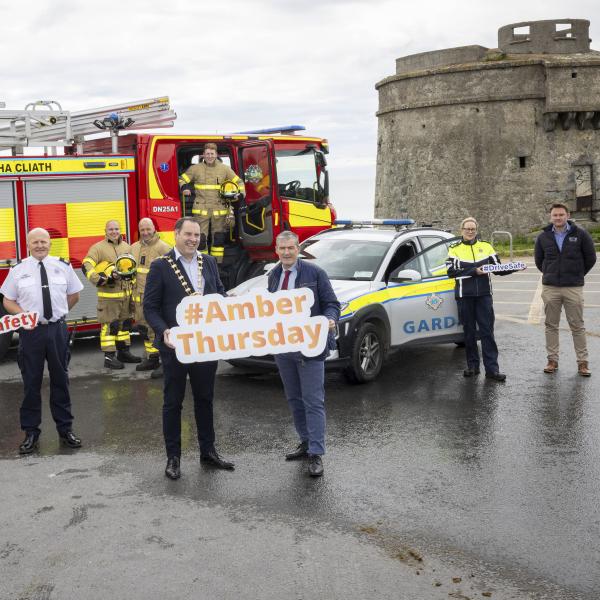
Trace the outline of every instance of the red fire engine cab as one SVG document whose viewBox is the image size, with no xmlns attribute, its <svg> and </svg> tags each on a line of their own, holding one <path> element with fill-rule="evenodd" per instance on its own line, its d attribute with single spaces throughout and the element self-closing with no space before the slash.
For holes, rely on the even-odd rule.
<svg viewBox="0 0 600 600">
<path fill-rule="evenodd" d="M 301 135 L 299 126 L 226 135 L 171 135 L 122 132 L 128 128 L 152 129 L 171 126 L 176 116 L 170 109 L 167 96 L 137 102 L 72 113 L 65 111 L 55 102 L 42 101 L 27 106 L 24 111 L 0 111 L 0 149 L 10 150 L 12 155 L 0 156 L 0 285 L 4 280 L 10 266 L 27 255 L 26 233 L 35 226 L 49 230 L 52 240 L 51 254 L 68 258 L 85 284 L 80 301 L 69 315 L 70 324 L 79 329 L 96 329 L 96 291 L 80 271 L 81 262 L 91 245 L 104 237 L 104 224 L 112 218 L 119 221 L 126 238 L 130 243 L 138 239 L 137 224 L 141 218 L 150 216 L 163 239 L 173 245 L 173 228 L 177 219 L 190 213 L 190 205 L 180 193 L 178 178 L 189 166 L 201 160 L 204 144 L 211 141 L 217 145 L 219 159 L 229 166 L 244 180 L 246 195 L 240 203 L 234 203 L 235 216 L 220 273 L 227 289 L 262 271 L 265 262 L 275 260 L 274 239 L 280 231 L 291 230 L 298 234 L 301 240 L 333 225 L 335 212 L 330 202 L 326 155 L 328 151 L 327 139 Z M 25 147 L 45 147 L 42 156 L 24 155 Z M 0 357 L 10 344 L 9 334 L 0 336 Z M 102 128 L 111 134 L 88 139 Z M 58 156 L 57 147 L 65 153 Z"/>
</svg>

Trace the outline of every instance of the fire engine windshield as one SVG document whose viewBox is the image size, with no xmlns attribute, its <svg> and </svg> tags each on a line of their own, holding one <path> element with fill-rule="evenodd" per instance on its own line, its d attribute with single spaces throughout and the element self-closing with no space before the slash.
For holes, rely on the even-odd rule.
<svg viewBox="0 0 600 600">
<path fill-rule="evenodd" d="M 324 171 L 317 166 L 314 149 L 309 148 L 302 149 L 276 149 L 276 157 L 277 175 L 279 196 L 299 200 L 317 203 L 321 203 L 325 201 L 326 192 L 324 182 Z"/>
<path fill-rule="evenodd" d="M 342 280 L 356 280 L 369 281 L 373 280 L 389 248 L 389 244 L 385 242 L 376 242 L 364 240 L 355 240 L 341 239 L 335 240 L 327 238 L 304 242 L 301 247 L 300 257 L 306 260 L 314 261 L 314 263 L 323 268 L 331 279 Z"/>
</svg>

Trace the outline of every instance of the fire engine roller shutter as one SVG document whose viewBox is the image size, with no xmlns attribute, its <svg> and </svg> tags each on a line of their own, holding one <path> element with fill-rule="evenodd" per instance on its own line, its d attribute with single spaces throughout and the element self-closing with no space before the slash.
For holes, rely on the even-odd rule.
<svg viewBox="0 0 600 600">
<path fill-rule="evenodd" d="M 4 263 L 8 260 L 13 260 L 17 258 L 16 247 L 16 234 L 14 204 L 14 189 L 13 182 L 3 180 L 0 184 L 0 264 Z"/>
<path fill-rule="evenodd" d="M 119 221 L 122 233 L 126 233 L 127 221 L 126 190 L 126 177 L 86 177 L 78 179 L 53 179 L 31 180 L 25 182 L 25 194 L 27 209 L 27 228 L 42 227 L 49 231 L 52 239 L 51 255 L 69 258 L 84 287 L 80 296 L 80 301 L 69 314 L 68 320 L 95 320 L 97 300 L 96 289 L 85 277 L 81 271 L 81 262 L 92 244 L 104 238 L 106 221 L 113 219 Z"/>
</svg>

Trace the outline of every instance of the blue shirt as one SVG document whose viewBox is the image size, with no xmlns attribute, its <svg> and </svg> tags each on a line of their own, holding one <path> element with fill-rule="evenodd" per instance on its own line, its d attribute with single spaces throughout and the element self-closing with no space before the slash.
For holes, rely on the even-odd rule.
<svg viewBox="0 0 600 600">
<path fill-rule="evenodd" d="M 297 261 L 289 270 L 290 272 L 287 289 L 295 289 L 295 283 L 297 275 Z M 281 274 L 278 286 L 278 290 L 281 290 L 286 271 L 284 267 Z"/>
<path fill-rule="evenodd" d="M 562 248 L 564 240 L 570 230 L 570 226 L 567 222 L 562 232 L 558 231 L 553 225 L 552 229 L 556 242 L 560 252 L 562 252 Z"/>
</svg>

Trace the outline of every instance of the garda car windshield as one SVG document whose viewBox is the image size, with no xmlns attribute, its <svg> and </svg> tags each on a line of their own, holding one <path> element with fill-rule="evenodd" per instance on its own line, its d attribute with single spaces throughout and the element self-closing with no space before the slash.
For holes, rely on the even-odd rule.
<svg viewBox="0 0 600 600">
<path fill-rule="evenodd" d="M 369 281 L 373 280 L 390 246 L 388 243 L 363 240 L 335 239 L 319 239 L 306 241 L 302 246 L 300 258 L 313 262 L 325 270 L 330 279 L 341 280 L 355 280 Z"/>
</svg>

